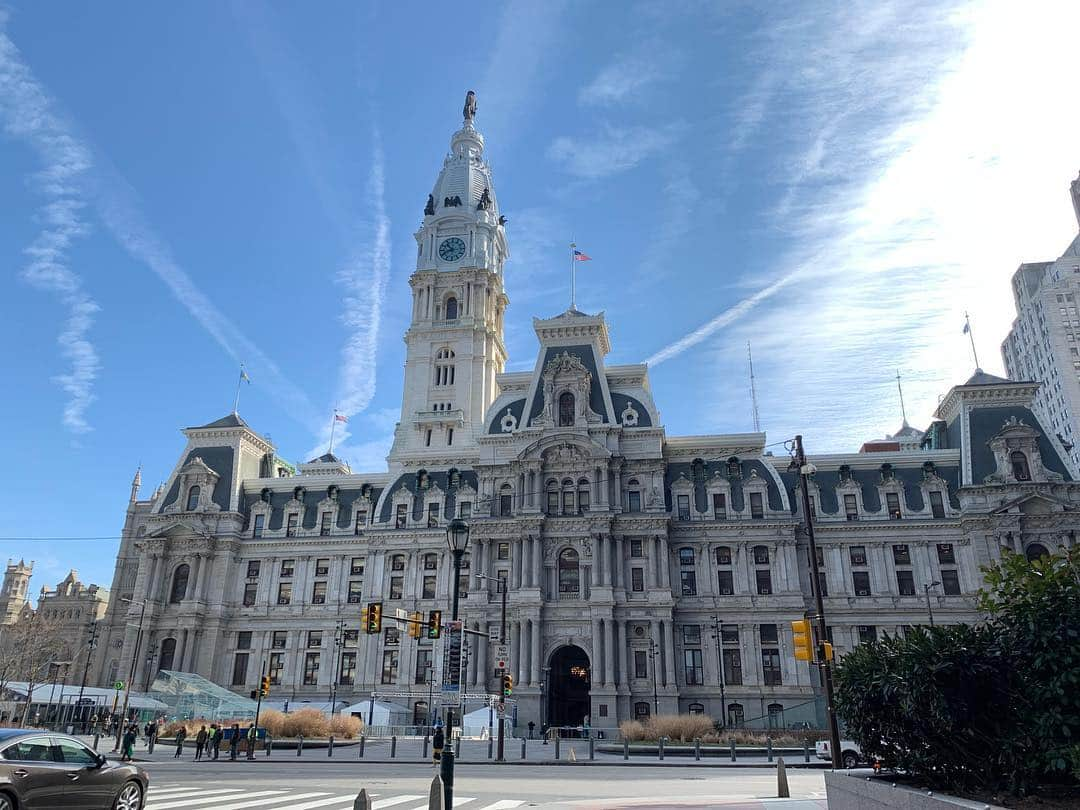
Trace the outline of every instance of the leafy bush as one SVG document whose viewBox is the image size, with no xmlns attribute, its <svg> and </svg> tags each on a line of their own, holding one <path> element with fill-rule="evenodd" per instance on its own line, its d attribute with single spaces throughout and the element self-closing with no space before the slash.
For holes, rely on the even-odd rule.
<svg viewBox="0 0 1080 810">
<path fill-rule="evenodd" d="M 981 788 L 1026 793 L 1044 781 L 1067 781 L 1080 775 L 1080 551 L 1076 548 L 1032 562 L 1012 554 L 985 571 L 989 589 L 981 594 L 980 606 L 990 615 L 986 624 L 917 629 L 905 636 L 864 644 L 847 654 L 837 668 L 837 709 L 853 739 L 885 765 L 912 772 L 929 785 L 955 789 Z"/>
</svg>

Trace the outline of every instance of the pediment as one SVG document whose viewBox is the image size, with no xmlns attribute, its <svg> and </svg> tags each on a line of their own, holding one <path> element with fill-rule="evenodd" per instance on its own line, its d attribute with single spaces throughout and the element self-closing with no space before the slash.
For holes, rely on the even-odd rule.
<svg viewBox="0 0 1080 810">
<path fill-rule="evenodd" d="M 181 520 L 169 523 L 146 534 L 145 537 L 152 538 L 168 538 L 187 537 L 197 534 L 196 527 L 190 523 Z"/>
<path fill-rule="evenodd" d="M 577 434 L 566 433 L 546 436 L 525 447 L 518 456 L 518 460 L 540 459 L 546 464 L 572 463 L 576 461 L 603 459 L 610 459 L 612 454 L 609 450 L 590 439 Z"/>
<path fill-rule="evenodd" d="M 181 473 L 189 475 L 193 474 L 211 477 L 216 481 L 221 476 L 205 463 L 201 457 L 195 456 L 181 469 Z"/>
<path fill-rule="evenodd" d="M 1075 506 L 1057 498 L 1039 493 L 1032 493 L 1007 501 L 991 512 L 995 514 L 1002 514 L 1009 513 L 1018 508 L 1021 513 L 1034 515 L 1043 514 L 1048 514 L 1067 511 L 1076 511 Z"/>
</svg>

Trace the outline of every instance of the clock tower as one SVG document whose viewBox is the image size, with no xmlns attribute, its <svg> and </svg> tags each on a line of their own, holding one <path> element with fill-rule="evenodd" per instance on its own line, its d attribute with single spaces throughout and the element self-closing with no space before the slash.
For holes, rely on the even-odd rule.
<svg viewBox="0 0 1080 810">
<path fill-rule="evenodd" d="M 439 460 L 467 456 L 476 449 L 475 437 L 484 431 L 483 416 L 497 394 L 495 378 L 505 368 L 504 315 L 509 302 L 503 287 L 503 269 L 509 254 L 491 171 L 483 156 L 484 140 L 473 124 L 477 104 L 472 90 L 466 97 L 463 126 L 451 137 L 450 148 L 424 209 L 423 221 L 415 236 L 417 244 L 417 266 L 409 281 L 412 292 L 411 324 L 404 337 L 407 348 L 401 416 L 389 458 L 391 465 L 439 464 Z"/>
</svg>

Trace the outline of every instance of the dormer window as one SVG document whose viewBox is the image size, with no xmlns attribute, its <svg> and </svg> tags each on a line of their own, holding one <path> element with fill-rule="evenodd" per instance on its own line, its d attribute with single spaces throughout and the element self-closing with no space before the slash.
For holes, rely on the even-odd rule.
<svg viewBox="0 0 1080 810">
<path fill-rule="evenodd" d="M 188 493 L 186 511 L 196 511 L 198 508 L 201 489 L 197 484 L 189 488 Z"/>
<path fill-rule="evenodd" d="M 1023 452 L 1015 451 L 1010 454 L 1010 460 L 1013 476 L 1018 481 L 1030 481 L 1031 477 L 1027 457 Z"/>
</svg>

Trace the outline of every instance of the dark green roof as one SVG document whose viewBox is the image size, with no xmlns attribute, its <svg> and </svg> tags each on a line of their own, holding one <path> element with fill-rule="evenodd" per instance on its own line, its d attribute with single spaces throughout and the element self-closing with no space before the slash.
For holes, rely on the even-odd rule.
<svg viewBox="0 0 1080 810">
<path fill-rule="evenodd" d="M 188 429 L 232 428 L 239 427 L 249 428 L 248 424 L 235 412 L 226 416 L 204 425 L 194 427 Z"/>
</svg>

